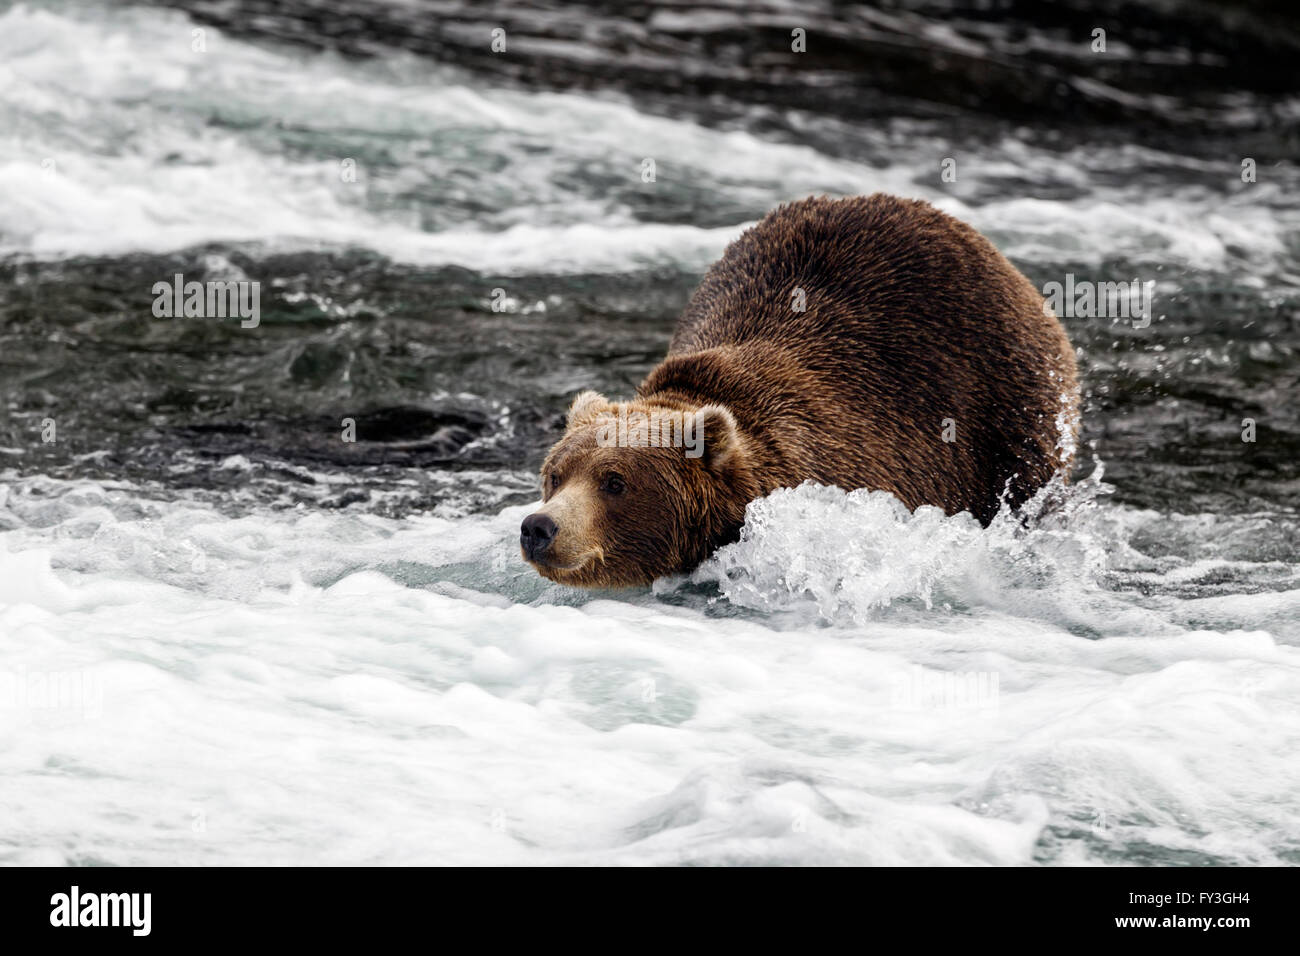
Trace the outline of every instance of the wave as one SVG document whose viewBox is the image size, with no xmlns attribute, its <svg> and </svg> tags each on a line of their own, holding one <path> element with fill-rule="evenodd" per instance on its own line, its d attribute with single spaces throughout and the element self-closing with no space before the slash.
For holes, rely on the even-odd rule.
<svg viewBox="0 0 1300 956">
<path fill-rule="evenodd" d="M 745 539 L 717 558 L 714 581 L 609 595 L 571 592 L 543 581 L 517 557 L 518 506 L 495 515 L 394 521 L 360 513 L 260 513 L 232 519 L 193 502 L 154 500 L 128 487 L 42 481 L 0 493 L 0 714 L 13 734 L 0 768 L 17 815 L 0 833 L 0 860 L 45 863 L 228 863 L 255 844 L 261 862 L 451 862 L 999 864 L 1159 861 L 1224 865 L 1295 862 L 1297 769 L 1276 756 L 1295 749 L 1299 587 L 1280 576 L 1276 536 L 1260 518 L 1226 518 L 1202 536 L 1209 515 L 1169 519 L 1091 503 L 1101 488 L 1083 489 L 1035 531 L 905 511 L 881 497 L 807 487 L 775 494 L 752 508 Z M 1278 591 L 1216 596 L 1214 581 L 1231 565 L 1261 567 Z M 193 820 L 216 820 L 231 839 L 196 839 Z M 401 837 L 359 821 L 401 817 Z M 1119 535 L 1112 560 L 1093 550 L 1105 534 Z M 1152 522 L 1174 520 L 1186 547 Z"/>
<path fill-rule="evenodd" d="M 1092 475 L 1069 487 L 1055 479 L 1017 513 L 1001 511 L 986 529 L 966 513 L 950 516 L 928 505 L 911 512 L 887 492 L 851 491 L 812 484 L 777 491 L 749 505 L 740 540 L 719 550 L 687 579 L 667 579 L 658 585 L 663 594 L 688 584 L 714 586 L 730 605 L 801 622 L 818 621 L 847 625 L 898 619 L 924 621 L 994 612 L 1033 619 L 1084 637 L 1142 634 L 1147 637 L 1181 634 L 1198 625 L 1267 630 L 1284 641 L 1300 642 L 1300 565 L 1282 557 L 1294 544 L 1294 519 L 1253 514 L 1228 520 L 1099 506 L 1109 491 L 1099 462 Z M 1248 601 L 1239 593 L 1243 587 L 1254 592 Z"/>
<path fill-rule="evenodd" d="M 855 130 L 863 145 L 857 158 L 832 157 L 811 147 L 646 112 L 635 100 L 487 87 L 467 73 L 402 54 L 360 62 L 234 39 L 174 12 L 82 4 L 19 5 L 0 13 L 0 177 L 13 186 L 0 194 L 0 253 L 41 258 L 170 251 L 203 243 L 247 244 L 276 250 L 360 246 L 405 263 L 456 265 L 492 274 L 606 272 L 661 266 L 700 271 L 746 225 L 780 202 L 816 193 L 849 194 L 885 191 L 927 198 L 989 233 L 1011 257 L 1034 262 L 1099 262 L 1118 257 L 1224 270 L 1248 262 L 1252 274 L 1282 268 L 1300 230 L 1290 167 L 1278 167 L 1251 189 L 1230 193 L 1182 182 L 1206 180 L 1211 172 L 1184 158 L 1116 145 L 1063 153 L 1037 145 L 1028 132 L 982 148 L 977 159 L 933 132 L 903 137 L 897 129 Z M 956 184 L 939 184 L 939 163 L 954 154 L 964 166 Z M 654 182 L 643 181 L 645 159 L 655 159 Z M 200 28 L 205 51 L 191 49 Z"/>
</svg>

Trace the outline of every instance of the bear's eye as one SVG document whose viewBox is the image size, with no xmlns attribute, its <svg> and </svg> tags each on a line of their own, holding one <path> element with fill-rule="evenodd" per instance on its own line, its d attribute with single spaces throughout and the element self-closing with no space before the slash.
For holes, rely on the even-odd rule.
<svg viewBox="0 0 1300 956">
<path fill-rule="evenodd" d="M 547 478 L 547 482 L 551 490 L 553 491 L 559 487 L 560 483 L 560 476 L 556 473 L 551 473 Z"/>
<path fill-rule="evenodd" d="M 625 489 L 625 483 L 623 477 L 617 474 L 611 473 L 605 477 L 602 488 L 607 494 L 616 495 L 622 494 Z"/>
</svg>

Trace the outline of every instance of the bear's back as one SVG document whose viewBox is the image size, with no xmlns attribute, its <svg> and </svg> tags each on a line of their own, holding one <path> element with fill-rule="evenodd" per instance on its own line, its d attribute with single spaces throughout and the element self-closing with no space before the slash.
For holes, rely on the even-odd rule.
<svg viewBox="0 0 1300 956">
<path fill-rule="evenodd" d="M 847 335 L 860 345 L 885 347 L 899 343 L 900 333 L 969 337 L 999 332 L 1017 321 L 1026 297 L 1038 305 L 1042 300 L 1030 283 L 977 231 L 924 202 L 878 194 L 843 199 L 811 198 L 781 206 L 735 240 L 706 275 L 680 318 L 669 351 L 670 355 L 759 339 L 777 341 L 787 347 L 822 338 L 852 347 Z"/>
<path fill-rule="evenodd" d="M 1063 330 L 1033 285 L 979 232 L 924 202 L 878 194 L 846 199 L 812 198 L 780 207 L 730 245 L 704 279 L 680 318 L 667 359 L 711 351 L 742 356 L 768 355 L 770 361 L 754 361 L 755 383 L 719 396 L 756 429 L 778 431 L 783 414 L 814 422 L 820 449 L 802 468 L 812 477 L 849 487 L 888 487 L 913 506 L 927 500 L 951 511 L 966 507 L 987 521 L 1005 490 L 1016 504 L 1068 462 L 1070 442 L 1057 423 L 1075 416 L 1075 359 Z M 797 370 L 799 401 L 774 400 L 775 389 L 797 377 L 788 371 L 764 377 L 763 366 Z M 947 422 L 956 429 L 957 441 L 942 438 Z"/>
</svg>

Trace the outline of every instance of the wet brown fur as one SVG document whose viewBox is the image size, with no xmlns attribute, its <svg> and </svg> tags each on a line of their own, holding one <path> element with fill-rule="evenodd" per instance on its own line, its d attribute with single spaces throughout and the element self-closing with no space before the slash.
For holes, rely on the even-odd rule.
<svg viewBox="0 0 1300 956">
<path fill-rule="evenodd" d="M 590 392 L 576 398 L 566 433 L 543 465 L 545 511 L 561 492 L 574 534 L 566 539 L 563 521 L 555 539 L 556 555 L 593 555 L 571 572 L 535 563 L 541 573 L 563 583 L 591 587 L 646 583 L 661 574 L 688 570 L 738 534 L 749 500 L 806 481 L 891 492 L 910 508 L 931 503 L 951 514 L 966 510 L 987 524 L 1004 500 L 1014 508 L 1056 474 L 1068 469 L 1078 409 L 1074 355 L 1063 330 L 1033 285 L 974 229 L 920 201 L 877 195 L 847 199 L 812 198 L 780 207 L 734 242 L 707 274 L 680 319 L 666 358 L 641 385 L 629 409 L 693 412 L 707 406 L 703 458 L 688 459 L 681 448 L 597 448 L 594 422 L 619 407 Z M 602 476 L 615 471 L 627 481 L 623 495 L 602 492 Z M 944 419 L 955 420 L 956 441 L 943 441 Z M 803 289 L 807 311 L 793 310 L 795 289 Z M 549 487 L 548 475 L 561 477 L 558 488 Z M 1057 426 L 1063 414 L 1067 437 Z"/>
</svg>

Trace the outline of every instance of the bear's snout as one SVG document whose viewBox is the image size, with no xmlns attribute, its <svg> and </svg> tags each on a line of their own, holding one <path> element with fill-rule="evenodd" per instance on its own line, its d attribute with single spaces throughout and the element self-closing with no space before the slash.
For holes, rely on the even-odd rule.
<svg viewBox="0 0 1300 956">
<path fill-rule="evenodd" d="M 549 516 L 539 513 L 535 513 L 526 517 L 521 524 L 520 544 L 525 556 L 530 560 L 539 560 L 549 548 L 558 530 L 556 523 Z"/>
</svg>

